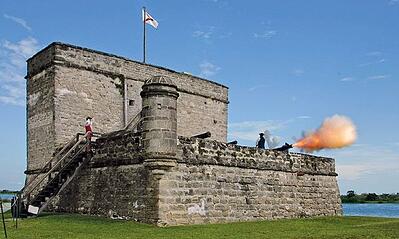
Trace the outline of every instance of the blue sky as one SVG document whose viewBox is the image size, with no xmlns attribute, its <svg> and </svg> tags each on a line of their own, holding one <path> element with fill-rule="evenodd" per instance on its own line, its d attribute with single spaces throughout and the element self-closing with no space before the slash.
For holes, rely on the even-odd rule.
<svg viewBox="0 0 399 239">
<path fill-rule="evenodd" d="M 398 180 L 399 176 L 399 93 L 399 0 L 293 1 L 244 1 L 207 0 L 187 1 L 180 0 L 158 1 L 55 1 L 1 0 L 0 8 L 0 188 L 18 189 L 23 186 L 26 164 L 25 89 L 26 59 L 39 50 L 55 40 L 111 53 L 137 60 L 142 60 L 142 36 L 141 7 L 146 6 L 149 12 L 159 23 L 159 28 L 155 30 L 148 26 L 147 36 L 148 40 L 147 62 L 204 77 L 226 85 L 230 87 L 229 124 L 229 139 L 238 141 L 244 145 L 253 145 L 259 132 L 268 129 L 279 143 L 291 142 L 305 131 L 317 128 L 326 117 L 338 114 L 349 116 L 357 126 L 359 140 L 352 146 L 344 149 L 319 151 L 314 154 L 335 157 L 341 194 L 351 189 L 357 192 L 399 192 Z"/>
</svg>

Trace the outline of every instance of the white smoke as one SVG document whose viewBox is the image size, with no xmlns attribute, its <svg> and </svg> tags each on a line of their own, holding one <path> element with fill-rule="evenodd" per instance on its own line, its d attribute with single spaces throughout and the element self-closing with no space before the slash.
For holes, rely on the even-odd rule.
<svg viewBox="0 0 399 239">
<path fill-rule="evenodd" d="M 280 143 L 280 137 L 276 136 L 272 136 L 270 131 L 269 130 L 265 130 L 264 132 L 264 136 L 266 140 L 269 150 L 270 149 L 276 148 Z"/>
</svg>

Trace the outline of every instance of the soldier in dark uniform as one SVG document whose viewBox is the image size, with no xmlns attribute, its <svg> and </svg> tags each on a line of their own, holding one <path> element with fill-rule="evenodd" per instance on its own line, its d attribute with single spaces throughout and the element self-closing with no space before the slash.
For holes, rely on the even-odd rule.
<svg viewBox="0 0 399 239">
<path fill-rule="evenodd" d="M 259 137 L 256 142 L 256 147 L 261 149 L 265 149 L 265 142 L 264 133 L 259 133 Z"/>
</svg>

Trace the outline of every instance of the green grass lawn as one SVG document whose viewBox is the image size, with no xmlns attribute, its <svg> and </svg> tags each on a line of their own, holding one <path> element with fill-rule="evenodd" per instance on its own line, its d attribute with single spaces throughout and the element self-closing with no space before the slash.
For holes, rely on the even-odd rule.
<svg viewBox="0 0 399 239">
<path fill-rule="evenodd" d="M 118 221 L 95 217 L 64 214 L 51 214 L 19 221 L 18 230 L 13 227 L 14 224 L 8 216 L 7 225 L 8 238 L 19 238 L 23 239 L 36 238 L 72 238 L 99 239 L 104 238 L 108 239 L 115 238 L 193 238 L 197 239 L 204 238 L 293 238 L 297 239 L 304 238 L 338 238 L 342 239 L 369 238 L 399 238 L 399 219 L 360 217 L 327 217 L 311 219 L 290 219 L 269 221 L 236 223 L 224 224 L 215 224 L 184 226 L 161 228 L 129 221 Z M 4 235 L 2 227 L 0 228 L 0 239 Z"/>
</svg>

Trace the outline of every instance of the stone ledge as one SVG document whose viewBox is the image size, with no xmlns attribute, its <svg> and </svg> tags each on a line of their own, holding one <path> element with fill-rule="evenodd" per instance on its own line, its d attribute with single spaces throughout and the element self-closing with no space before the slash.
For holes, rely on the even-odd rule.
<svg viewBox="0 0 399 239">
<path fill-rule="evenodd" d="M 278 171 L 297 173 L 299 177 L 303 174 L 337 176 L 335 169 L 335 160 L 331 158 L 320 157 L 311 155 L 295 153 L 289 153 L 270 150 L 266 150 L 229 144 L 216 141 L 193 138 L 179 137 L 179 152 L 178 163 L 182 163 L 192 165 L 217 165 L 229 167 L 247 168 L 252 169 Z"/>
</svg>

